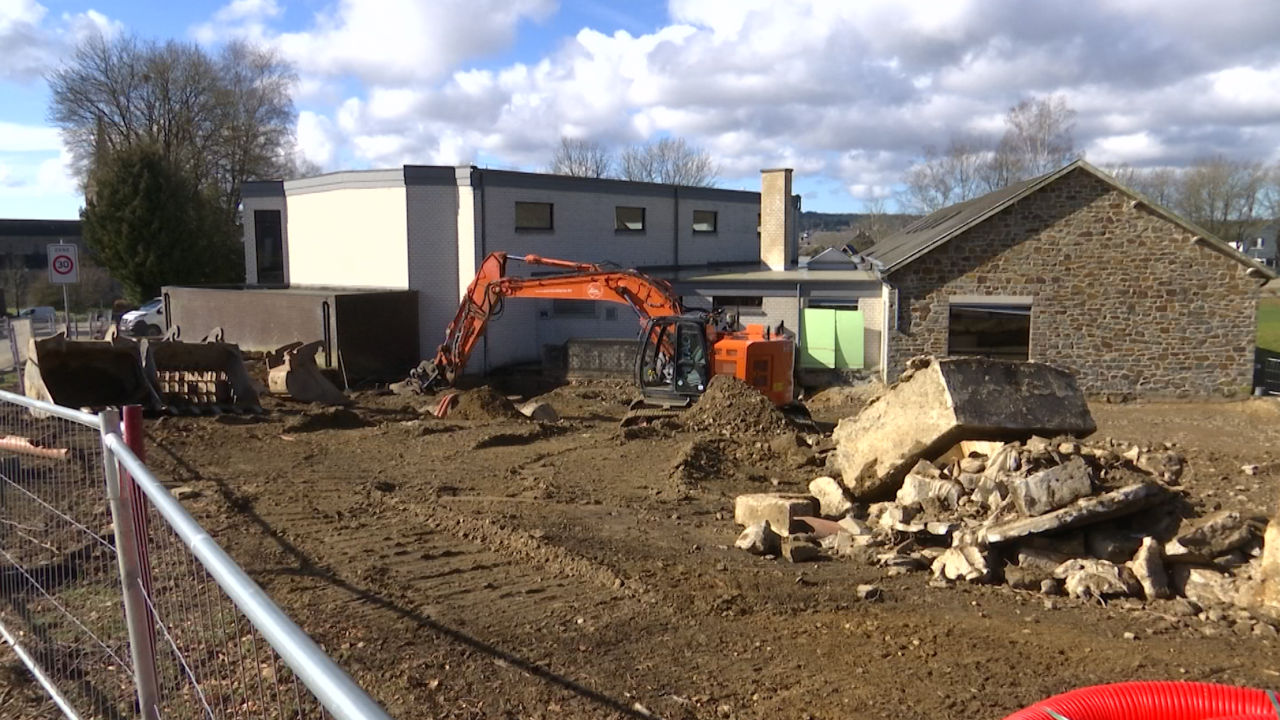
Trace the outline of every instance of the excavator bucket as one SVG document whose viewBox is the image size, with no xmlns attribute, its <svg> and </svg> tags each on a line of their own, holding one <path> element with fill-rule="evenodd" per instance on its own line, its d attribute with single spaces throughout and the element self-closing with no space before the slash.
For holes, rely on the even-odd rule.
<svg viewBox="0 0 1280 720">
<path fill-rule="evenodd" d="M 277 349 L 266 356 L 269 369 L 268 386 L 272 394 L 285 395 L 302 402 L 317 402 L 328 405 L 347 405 L 352 402 L 321 373 L 315 361 L 316 352 L 323 346 L 323 340 L 309 343 L 294 342 Z"/>
<path fill-rule="evenodd" d="M 225 342 L 222 329 L 216 328 L 200 342 L 184 342 L 179 339 L 180 331 L 175 326 L 162 340 L 144 340 L 143 365 L 148 377 L 169 412 L 176 414 L 219 414 L 229 412 L 263 412 L 259 400 L 259 385 L 248 375 L 238 345 Z"/>
<path fill-rule="evenodd" d="M 161 403 L 144 373 L 139 347 L 136 342 L 108 332 L 107 339 L 89 341 L 67 340 L 63 332 L 45 339 L 31 339 L 24 372 L 24 392 L 29 397 L 68 407 L 96 409 L 136 404 L 152 411 L 159 410 Z"/>
</svg>

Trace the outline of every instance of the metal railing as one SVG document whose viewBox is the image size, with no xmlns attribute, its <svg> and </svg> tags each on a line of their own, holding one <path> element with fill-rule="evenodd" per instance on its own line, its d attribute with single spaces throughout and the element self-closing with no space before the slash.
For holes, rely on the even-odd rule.
<svg viewBox="0 0 1280 720">
<path fill-rule="evenodd" d="M 158 480 L 134 450 L 141 432 L 141 416 L 128 410 L 123 434 L 116 410 L 94 415 L 0 392 L 0 632 L 62 711 L 70 718 L 301 718 L 333 716 L 342 720 L 390 720 L 383 710 L 311 640 L 215 542 Z"/>
</svg>

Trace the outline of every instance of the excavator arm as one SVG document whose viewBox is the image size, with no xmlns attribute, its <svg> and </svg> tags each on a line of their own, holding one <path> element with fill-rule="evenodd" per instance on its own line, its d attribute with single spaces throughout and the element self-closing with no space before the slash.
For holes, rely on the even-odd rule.
<svg viewBox="0 0 1280 720">
<path fill-rule="evenodd" d="M 417 379 L 425 391 L 441 385 L 452 385 L 463 371 L 472 352 L 485 331 L 490 318 L 500 315 L 506 298 L 532 298 L 590 300 L 625 304 L 638 314 L 642 327 L 649 318 L 680 314 L 683 309 L 677 295 L 666 280 L 649 277 L 637 271 L 608 269 L 598 265 L 543 258 L 535 255 L 511 258 L 506 253 L 496 252 L 487 256 L 465 294 L 454 318 L 447 328 L 445 341 L 439 347 L 433 361 Z M 567 272 L 541 277 L 507 276 L 506 267 L 508 260 L 518 260 L 530 265 L 559 268 Z"/>
</svg>

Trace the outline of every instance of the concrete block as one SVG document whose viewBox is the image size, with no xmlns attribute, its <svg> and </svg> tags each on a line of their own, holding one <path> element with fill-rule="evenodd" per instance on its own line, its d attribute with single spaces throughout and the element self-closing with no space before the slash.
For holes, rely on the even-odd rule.
<svg viewBox="0 0 1280 720">
<path fill-rule="evenodd" d="M 768 521 L 773 529 L 781 533 L 792 533 L 800 528 L 793 529 L 793 523 L 797 517 L 816 515 L 818 508 L 818 504 L 815 498 L 805 495 L 765 493 L 738 496 L 735 501 L 735 523 L 744 526 L 750 526 L 763 521 Z"/>
<path fill-rule="evenodd" d="M 1171 594 L 1168 575 L 1165 569 L 1163 552 L 1161 546 L 1154 538 L 1146 537 L 1142 541 L 1140 546 L 1133 558 L 1127 565 L 1134 574 L 1143 589 L 1143 594 L 1148 601 L 1169 598 Z"/>
<path fill-rule="evenodd" d="M 842 481 L 855 498 L 881 499 L 892 496 L 918 461 L 935 459 L 963 440 L 1024 440 L 1036 434 L 1052 436 L 1066 434 L 1084 437 L 1097 428 L 1074 378 L 1066 371 L 1043 364 L 1008 362 L 977 358 L 950 358 L 934 361 L 894 387 L 855 418 L 842 420 L 836 428 L 837 458 L 842 471 Z"/>
<path fill-rule="evenodd" d="M 776 555 L 780 552 L 781 544 L 781 537 L 773 530 L 768 521 L 761 521 L 746 528 L 735 543 L 735 547 L 749 552 L 756 555 Z"/>
<path fill-rule="evenodd" d="M 1234 604 L 1237 596 L 1237 587 L 1233 578 L 1216 570 L 1185 565 L 1174 565 L 1170 573 L 1173 587 L 1176 592 L 1186 598 L 1203 606 L 1208 607 Z"/>
<path fill-rule="evenodd" d="M 1015 480 L 1010 483 L 1010 492 L 1018 509 L 1025 515 L 1032 517 L 1056 510 L 1092 493 L 1092 470 L 1079 456 L 1066 463 L 1037 473 L 1028 477 Z"/>
</svg>

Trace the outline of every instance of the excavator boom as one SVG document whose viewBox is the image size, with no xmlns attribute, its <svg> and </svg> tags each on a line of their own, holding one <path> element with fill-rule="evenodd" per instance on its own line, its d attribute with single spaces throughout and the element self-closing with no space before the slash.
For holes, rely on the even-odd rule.
<svg viewBox="0 0 1280 720">
<path fill-rule="evenodd" d="M 506 298 L 534 298 L 590 300 L 625 304 L 637 313 L 643 326 L 649 318 L 680 314 L 683 308 L 671 285 L 663 280 L 647 276 L 635 270 L 609 269 L 599 265 L 543 258 L 535 255 L 512 258 L 505 253 L 495 252 L 487 256 L 467 290 L 454 319 L 447 328 L 445 342 L 440 346 L 428 370 L 416 378 L 425 390 L 440 385 L 452 385 L 464 369 L 479 339 L 483 336 L 490 318 L 500 314 Z M 506 267 L 508 260 L 518 260 L 527 264 L 564 269 L 564 273 L 539 277 L 507 276 Z"/>
</svg>

